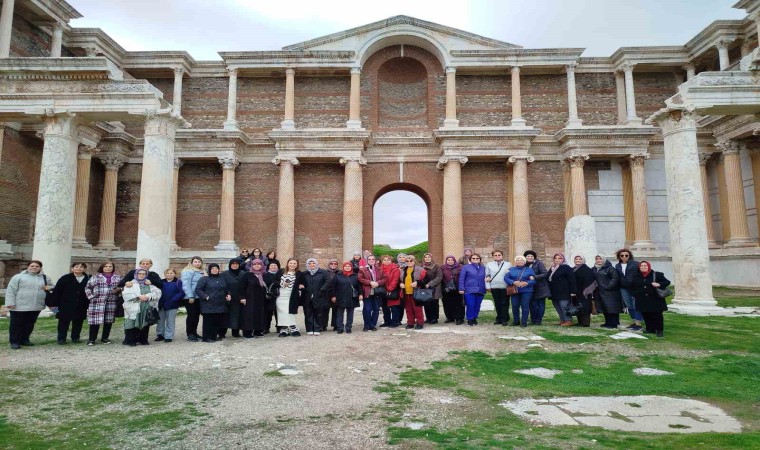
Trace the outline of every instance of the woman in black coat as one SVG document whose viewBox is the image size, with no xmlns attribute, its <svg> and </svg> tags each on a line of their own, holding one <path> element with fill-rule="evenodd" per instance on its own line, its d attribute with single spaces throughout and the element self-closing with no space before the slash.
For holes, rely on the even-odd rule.
<svg viewBox="0 0 760 450">
<path fill-rule="evenodd" d="M 79 343 L 84 320 L 87 318 L 87 312 L 89 305 L 89 300 L 86 295 L 85 288 L 90 277 L 85 272 L 87 264 L 76 262 L 71 265 L 71 273 L 62 276 L 57 282 L 48 299 L 50 307 L 57 307 L 58 331 L 57 341 L 60 346 L 66 344 L 66 337 L 71 324 L 71 343 Z"/>
<path fill-rule="evenodd" d="M 574 272 L 565 262 L 565 256 L 559 253 L 554 255 L 553 260 L 554 265 L 549 270 L 547 278 L 551 295 L 552 303 L 560 318 L 559 326 L 571 326 L 572 322 L 571 317 L 566 314 L 565 308 L 569 306 L 573 297 L 576 295 L 576 278 Z"/>
<path fill-rule="evenodd" d="M 266 296 L 266 287 L 264 267 L 262 261 L 257 259 L 251 262 L 250 272 L 245 272 L 240 284 L 240 302 L 242 306 L 240 321 L 240 326 L 243 331 L 243 337 L 248 339 L 262 337 L 270 324 L 268 304 Z"/>
<path fill-rule="evenodd" d="M 593 293 L 597 287 L 595 277 L 590 267 L 587 266 L 584 256 L 576 255 L 574 259 L 575 266 L 573 270 L 575 274 L 576 282 L 576 290 L 575 303 L 581 307 L 582 311 L 578 316 L 578 322 L 577 326 L 589 327 L 591 322 L 592 301 Z"/>
<path fill-rule="evenodd" d="M 620 277 L 618 272 L 612 264 L 598 254 L 595 258 L 595 264 L 592 270 L 594 274 L 597 285 L 594 295 L 594 300 L 597 308 L 604 315 L 605 321 L 601 328 L 616 329 L 620 326 L 620 315 L 623 311 L 623 304 L 619 281 Z"/>
<path fill-rule="evenodd" d="M 208 276 L 204 277 L 199 280 L 195 290 L 195 298 L 200 300 L 200 311 L 203 317 L 203 342 L 214 342 L 218 339 L 224 339 L 222 332 L 227 330 L 224 327 L 223 319 L 227 311 L 227 304 L 231 299 L 227 286 L 224 280 L 220 275 L 220 270 L 219 265 L 215 263 L 211 263 L 208 267 Z"/>
<path fill-rule="evenodd" d="M 222 272 L 221 277 L 225 282 L 231 296 L 228 312 L 224 320 L 225 331 L 222 335 L 226 334 L 226 328 L 230 328 L 233 337 L 240 337 L 239 330 L 244 328 L 240 325 L 241 317 L 241 311 L 243 307 L 240 301 L 241 295 L 240 284 L 247 271 L 242 269 L 243 264 L 240 258 L 234 258 L 229 261 L 229 270 Z"/>
<path fill-rule="evenodd" d="M 279 264 L 274 262 L 265 267 L 266 271 L 264 274 L 264 278 L 265 286 L 269 294 L 267 297 L 267 318 L 266 322 L 267 324 L 264 331 L 264 334 L 269 334 L 273 317 L 276 323 L 277 318 L 276 307 L 276 301 L 279 294 L 280 283 L 282 274 Z M 276 331 L 280 331 L 279 327 L 276 326 Z"/>
<path fill-rule="evenodd" d="M 338 334 L 342 334 L 345 330 L 349 335 L 352 331 L 354 309 L 359 306 L 360 302 L 363 298 L 361 285 L 358 280 L 358 275 L 353 272 L 353 266 L 351 262 L 347 260 L 342 267 L 342 271 L 337 274 L 330 285 L 329 292 L 330 299 L 336 306 L 336 324 Z"/>
<path fill-rule="evenodd" d="M 639 265 L 639 269 L 634 275 L 631 285 L 632 293 L 636 302 L 636 309 L 642 313 L 646 327 L 644 333 L 649 333 L 656 334 L 657 337 L 663 337 L 664 327 L 664 321 L 663 312 L 668 309 L 665 299 L 660 297 L 657 292 L 657 288 L 667 288 L 671 283 L 662 272 L 653 271 L 650 263 L 646 261 L 642 261 Z"/>
</svg>

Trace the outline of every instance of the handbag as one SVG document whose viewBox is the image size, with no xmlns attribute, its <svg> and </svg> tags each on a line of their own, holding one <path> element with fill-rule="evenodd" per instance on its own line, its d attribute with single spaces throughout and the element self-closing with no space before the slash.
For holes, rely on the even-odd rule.
<svg viewBox="0 0 760 450">
<path fill-rule="evenodd" d="M 444 292 L 450 293 L 458 289 L 453 279 L 452 277 L 452 279 L 446 282 L 444 286 Z"/>
<path fill-rule="evenodd" d="M 519 288 L 513 285 L 508 285 L 507 287 L 506 294 L 509 296 L 518 295 L 519 291 Z M 518 281 L 521 281 L 523 275 L 527 267 L 527 265 L 521 272 L 519 278 L 518 276 Z"/>
<path fill-rule="evenodd" d="M 265 293 L 266 299 L 270 301 L 276 301 L 276 300 L 279 296 L 280 290 L 279 286 L 277 286 L 275 282 L 270 285 L 266 286 Z"/>
<path fill-rule="evenodd" d="M 424 303 L 433 300 L 433 289 L 429 288 L 419 288 L 414 291 L 413 297 L 416 302 L 420 302 Z"/>
<path fill-rule="evenodd" d="M 385 294 L 385 298 L 388 300 L 398 300 L 400 297 L 400 287 L 397 287 L 397 288 L 391 291 L 386 290 Z"/>
<path fill-rule="evenodd" d="M 673 295 L 673 291 L 666 287 L 658 287 L 660 288 L 655 288 L 657 293 L 658 297 L 664 299 L 669 296 Z M 655 274 L 655 280 L 654 280 L 656 283 L 656 271 Z"/>
<path fill-rule="evenodd" d="M 577 316 L 582 315 L 584 314 L 584 310 L 582 305 L 580 304 L 571 304 L 564 308 L 565 313 L 569 316 Z"/>
<path fill-rule="evenodd" d="M 154 325 L 158 323 L 160 318 L 158 309 L 154 307 L 150 307 L 146 312 L 145 318 L 145 322 L 147 326 Z"/>
</svg>

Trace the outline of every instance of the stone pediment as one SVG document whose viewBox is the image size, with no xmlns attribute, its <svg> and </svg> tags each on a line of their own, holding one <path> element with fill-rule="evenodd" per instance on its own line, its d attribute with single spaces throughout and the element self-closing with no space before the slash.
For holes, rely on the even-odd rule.
<svg viewBox="0 0 760 450">
<path fill-rule="evenodd" d="M 519 49 L 521 46 L 481 36 L 465 31 L 407 16 L 399 15 L 387 19 L 284 47 L 283 50 L 290 51 L 322 50 L 331 51 L 355 51 L 361 60 L 367 54 L 369 49 L 376 49 L 378 41 L 385 41 L 385 45 L 407 44 L 420 45 L 427 41 L 437 49 L 440 54 L 449 55 L 451 51 L 493 50 L 502 49 Z M 419 38 L 419 44 L 413 40 L 407 38 Z"/>
</svg>

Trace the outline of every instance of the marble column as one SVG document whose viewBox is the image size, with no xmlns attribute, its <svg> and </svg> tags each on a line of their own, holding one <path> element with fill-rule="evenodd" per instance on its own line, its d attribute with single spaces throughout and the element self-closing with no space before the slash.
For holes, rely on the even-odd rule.
<svg viewBox="0 0 760 450">
<path fill-rule="evenodd" d="M 625 83 L 624 74 L 620 71 L 615 71 L 616 89 L 617 117 L 618 115 L 617 124 L 620 125 L 627 125 L 627 119 Z"/>
<path fill-rule="evenodd" d="M 462 194 L 461 167 L 469 160 L 464 156 L 444 156 L 439 159 L 437 166 L 439 169 L 443 169 L 443 212 L 442 217 L 443 233 L 443 251 L 444 255 L 452 254 L 455 255 L 462 253 L 464 245 L 462 205 Z"/>
<path fill-rule="evenodd" d="M 696 113 L 687 111 L 674 111 L 662 110 L 655 115 L 655 120 L 662 129 L 664 144 L 665 168 L 672 261 L 674 273 L 675 296 L 670 307 L 674 311 L 696 314 L 705 314 L 719 310 L 713 297 L 707 234 L 704 215 L 704 204 L 698 156 L 696 125 Z"/>
<path fill-rule="evenodd" d="M 754 192 L 755 200 L 756 211 L 756 216 L 758 224 L 758 230 L 760 230 L 760 148 L 755 147 L 751 149 L 751 161 L 753 177 Z"/>
<path fill-rule="evenodd" d="M 73 248 L 92 248 L 86 239 L 86 232 L 88 205 L 90 182 L 90 173 L 92 156 L 96 148 L 83 145 L 79 147 L 77 163 L 76 194 L 72 244 Z"/>
<path fill-rule="evenodd" d="M 236 119 L 237 103 L 237 80 L 238 68 L 228 68 L 227 71 L 229 75 L 228 100 L 227 117 L 223 125 L 225 130 L 238 130 L 238 123 Z"/>
<path fill-rule="evenodd" d="M 174 163 L 174 167 L 172 181 L 172 217 L 171 228 L 170 251 L 177 251 L 181 249 L 178 245 L 176 240 L 177 224 L 178 194 L 178 186 L 179 170 L 185 164 L 180 158 L 175 158 Z"/>
<path fill-rule="evenodd" d="M 278 195 L 278 214 L 277 245 L 276 250 L 282 262 L 294 256 L 295 234 L 295 193 L 294 166 L 298 165 L 299 161 L 295 158 L 283 157 L 278 156 L 274 158 L 273 163 L 280 166 L 279 190 Z"/>
<path fill-rule="evenodd" d="M 457 120 L 456 87 L 456 68 L 449 66 L 445 68 L 446 74 L 446 113 L 443 126 L 446 128 L 459 127 L 459 121 Z"/>
<path fill-rule="evenodd" d="M 357 67 L 351 68 L 350 87 L 349 112 L 349 119 L 346 124 L 348 129 L 362 129 L 360 112 L 361 106 L 361 81 L 360 76 L 361 72 L 361 68 Z"/>
<path fill-rule="evenodd" d="M 740 49 L 740 54 L 742 58 L 747 56 L 750 54 L 751 50 L 752 42 L 747 39 L 745 39 L 742 43 Z"/>
<path fill-rule="evenodd" d="M 295 128 L 294 114 L 295 108 L 295 69 L 291 68 L 287 68 L 285 71 L 286 77 L 286 85 L 285 106 L 284 119 L 281 124 L 281 128 L 284 130 L 294 130 Z"/>
<path fill-rule="evenodd" d="M 706 162 L 712 157 L 711 153 L 700 153 L 699 157 L 701 177 L 701 182 L 705 215 L 705 221 L 708 243 L 708 248 L 720 248 L 720 245 L 715 241 L 714 236 L 713 222 L 710 198 Z"/>
<path fill-rule="evenodd" d="M 522 118 L 521 99 L 520 66 L 512 66 L 511 71 L 511 87 L 512 113 L 511 126 L 515 126 L 518 127 L 526 125 L 526 121 Z"/>
<path fill-rule="evenodd" d="M 724 243 L 724 247 L 744 247 L 755 246 L 756 242 L 749 237 L 748 221 L 741 168 L 740 153 L 740 144 L 735 141 L 720 141 L 715 145 L 720 149 L 722 153 L 724 173 L 726 183 L 727 197 L 727 202 L 729 217 L 730 239 Z"/>
<path fill-rule="evenodd" d="M 535 159 L 531 156 L 512 156 L 507 161 L 513 165 L 512 170 L 512 196 L 513 206 L 512 210 L 514 229 L 513 227 L 514 255 L 521 255 L 527 250 L 532 249 L 532 241 L 530 217 L 529 191 L 528 182 L 527 165 Z"/>
<path fill-rule="evenodd" d="M 760 12 L 757 12 L 752 15 L 749 18 L 754 21 L 755 25 L 755 32 L 758 38 L 759 44 L 760 42 Z"/>
<path fill-rule="evenodd" d="M 152 270 L 160 274 L 169 266 L 171 234 L 175 133 L 181 122 L 177 117 L 166 114 L 148 114 L 145 122 L 144 145 L 138 220 L 138 234 L 136 256 L 136 261 L 149 257 L 153 262 Z"/>
<path fill-rule="evenodd" d="M 0 58 L 8 58 L 10 55 L 10 51 L 14 6 L 15 0 L 4 0 L 2 6 L 0 13 Z"/>
<path fill-rule="evenodd" d="M 69 273 L 69 266 L 71 258 L 72 238 L 76 192 L 78 140 L 76 136 L 77 131 L 75 114 L 58 114 L 45 116 L 44 142 L 40 176 L 32 257 L 43 262 L 45 273 L 54 281 L 63 275 Z"/>
<path fill-rule="evenodd" d="M 62 41 L 64 28 L 63 24 L 57 22 L 52 25 L 52 31 L 51 52 L 50 56 L 56 58 L 61 57 L 62 51 Z"/>
<path fill-rule="evenodd" d="M 219 162 L 222 166 L 223 173 L 221 203 L 220 226 L 220 242 L 214 247 L 218 251 L 233 251 L 237 252 L 238 248 L 234 239 L 235 204 L 234 200 L 235 186 L 235 171 L 239 163 L 238 158 L 230 156 L 228 157 L 218 157 Z"/>
<path fill-rule="evenodd" d="M 570 177 L 572 204 L 572 216 L 588 215 L 588 210 L 585 184 L 584 167 L 585 161 L 589 159 L 589 155 L 574 155 L 568 158 L 570 166 Z"/>
<path fill-rule="evenodd" d="M 630 155 L 631 187 L 633 202 L 634 241 L 632 245 L 632 250 L 640 250 L 649 251 L 656 250 L 656 247 L 651 240 L 650 235 L 647 194 L 645 179 L 645 162 L 649 155 L 647 154 Z"/>
<path fill-rule="evenodd" d="M 570 171 L 570 165 L 568 161 L 564 160 L 561 162 L 561 166 L 563 178 L 564 203 L 565 221 L 566 222 L 573 217 L 572 187 Z"/>
<path fill-rule="evenodd" d="M 730 66 L 729 53 L 729 45 L 732 41 L 727 40 L 719 40 L 715 45 L 718 52 L 719 60 L 719 66 L 721 71 L 726 70 Z"/>
<path fill-rule="evenodd" d="M 570 64 L 565 66 L 567 76 L 568 96 L 568 106 L 569 118 L 565 125 L 567 127 L 577 127 L 582 125 L 582 121 L 578 115 L 577 96 L 576 89 L 575 72 L 576 64 Z"/>
<path fill-rule="evenodd" d="M 624 212 L 625 234 L 625 247 L 632 245 L 634 241 L 634 226 L 633 199 L 631 169 L 631 163 L 630 159 L 624 159 L 620 161 Z"/>
<path fill-rule="evenodd" d="M 173 112 L 177 115 L 181 115 L 182 93 L 182 87 L 184 71 L 184 68 L 178 67 L 173 69 L 174 74 L 173 95 L 172 101 L 173 105 Z"/>
<path fill-rule="evenodd" d="M 342 158 L 339 163 L 344 166 L 344 193 L 343 216 L 343 261 L 351 260 L 354 251 L 362 251 L 363 215 L 363 182 L 362 165 L 366 165 L 366 160 L 363 158 Z"/>
<path fill-rule="evenodd" d="M 101 213 L 99 241 L 95 249 L 118 250 L 115 244 L 115 222 L 117 195 L 118 172 L 127 159 L 118 155 L 102 155 L 99 158 L 105 167 L 105 173 Z"/>
<path fill-rule="evenodd" d="M 696 76 L 696 70 L 695 65 L 691 63 L 686 63 L 683 67 L 686 72 L 686 77 L 687 81 L 691 79 L 695 76 Z"/>
<path fill-rule="evenodd" d="M 635 95 L 633 75 L 634 64 L 626 63 L 620 66 L 624 73 L 625 87 L 626 95 L 627 115 L 626 119 L 628 125 L 642 125 L 642 120 L 637 116 L 635 100 Z"/>
</svg>

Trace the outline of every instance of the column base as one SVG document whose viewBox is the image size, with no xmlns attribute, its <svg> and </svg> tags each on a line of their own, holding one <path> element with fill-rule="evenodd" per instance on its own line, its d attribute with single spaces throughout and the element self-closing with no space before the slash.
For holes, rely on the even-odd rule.
<svg viewBox="0 0 760 450">
<path fill-rule="evenodd" d="M 118 251 L 120 250 L 120 247 L 114 245 L 116 244 L 112 243 L 98 243 L 97 245 L 92 248 L 95 250 Z"/>
<path fill-rule="evenodd" d="M 626 125 L 631 126 L 641 126 L 643 122 L 641 118 L 635 117 L 628 117 L 627 120 Z"/>
<path fill-rule="evenodd" d="M 641 240 L 639 241 L 634 241 L 630 246 L 631 251 L 653 251 L 658 250 L 654 243 L 650 240 Z"/>
<path fill-rule="evenodd" d="M 525 127 L 527 123 L 523 118 L 519 117 L 520 118 L 513 118 L 510 123 L 510 126 L 515 127 Z"/>
<path fill-rule="evenodd" d="M 360 130 L 364 130 L 364 128 L 362 128 L 361 120 L 348 120 L 346 123 L 346 127 L 349 129 Z"/>
<path fill-rule="evenodd" d="M 569 119 L 565 124 L 565 128 L 572 128 L 581 127 L 582 125 L 582 120 L 580 119 Z"/>
<path fill-rule="evenodd" d="M 72 242 L 72 248 L 83 249 L 91 249 L 92 245 L 88 243 L 85 239 L 77 239 L 75 238 Z"/>
<path fill-rule="evenodd" d="M 169 245 L 170 251 L 180 251 L 181 249 L 182 248 L 177 245 L 176 241 L 171 241 Z"/>
<path fill-rule="evenodd" d="M 214 248 L 218 251 L 233 251 L 238 252 L 239 248 L 234 241 L 219 241 L 219 242 Z"/>
<path fill-rule="evenodd" d="M 459 121 L 456 119 L 448 119 L 448 118 L 444 120 L 443 125 L 444 128 L 455 128 L 459 127 Z"/>
<path fill-rule="evenodd" d="M 730 240 L 724 244 L 724 248 L 735 248 L 750 247 L 754 247 L 758 246 L 757 240 L 748 237 L 746 238 L 735 238 Z"/>
<path fill-rule="evenodd" d="M 281 129 L 284 130 L 295 130 L 295 124 L 294 120 L 283 120 L 281 123 Z"/>
<path fill-rule="evenodd" d="M 717 306 L 717 302 L 713 299 L 689 300 L 678 300 L 674 299 L 671 305 L 669 305 L 669 310 L 681 314 L 697 316 L 732 316 L 741 311 Z"/>
<path fill-rule="evenodd" d="M 724 247 L 716 241 L 712 240 L 711 240 L 709 241 L 708 242 L 708 248 L 711 249 L 719 249 Z"/>
<path fill-rule="evenodd" d="M 223 128 L 224 130 L 233 131 L 238 131 L 239 129 L 238 122 L 235 120 L 228 120 L 223 123 Z"/>
</svg>

